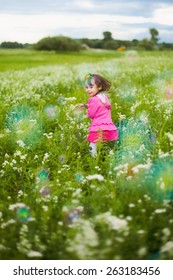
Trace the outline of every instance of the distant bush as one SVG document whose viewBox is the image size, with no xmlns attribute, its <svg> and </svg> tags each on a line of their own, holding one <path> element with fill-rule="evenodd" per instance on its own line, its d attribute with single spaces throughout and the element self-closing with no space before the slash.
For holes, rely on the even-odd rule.
<svg viewBox="0 0 173 280">
<path fill-rule="evenodd" d="M 38 50 L 42 50 L 53 51 L 51 50 L 58 51 L 79 51 L 82 47 L 80 43 L 76 40 L 68 37 L 62 36 L 57 36 L 55 37 L 48 37 L 44 38 L 39 41 L 34 45 L 34 49 Z"/>
<path fill-rule="evenodd" d="M 5 41 L 0 44 L 0 48 L 5 48 L 8 49 L 6 48 L 10 49 L 8 48 L 13 49 L 23 48 L 26 46 L 22 44 L 17 42 L 7 42 Z"/>
</svg>

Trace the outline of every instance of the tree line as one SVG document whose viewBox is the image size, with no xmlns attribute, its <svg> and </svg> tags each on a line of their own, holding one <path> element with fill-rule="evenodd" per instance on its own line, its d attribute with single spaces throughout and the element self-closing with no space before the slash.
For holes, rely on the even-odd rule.
<svg viewBox="0 0 173 280">
<path fill-rule="evenodd" d="M 56 51 L 79 51 L 83 49 L 87 49 L 91 48 L 96 49 L 102 49 L 115 50 L 122 51 L 127 49 L 156 50 L 154 49 L 161 50 L 173 50 L 173 43 L 167 43 L 165 42 L 159 43 L 159 31 L 154 28 L 149 28 L 150 35 L 150 39 L 145 38 L 141 40 L 134 39 L 130 41 L 131 40 L 118 40 L 112 38 L 112 33 L 108 31 L 103 32 L 103 39 L 90 39 L 88 38 L 74 39 L 64 36 L 45 37 L 34 44 L 23 44 L 16 42 L 3 42 L 0 44 L 0 48 L 9 48 L 14 49 L 25 48 L 29 48 L 37 50 Z"/>
</svg>

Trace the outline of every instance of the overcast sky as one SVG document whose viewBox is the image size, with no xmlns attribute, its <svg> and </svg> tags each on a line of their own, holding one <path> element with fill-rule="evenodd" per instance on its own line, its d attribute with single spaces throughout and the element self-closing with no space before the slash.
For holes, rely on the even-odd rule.
<svg viewBox="0 0 173 280">
<path fill-rule="evenodd" d="M 99 0 L 0 0 L 0 43 L 4 41 L 15 41 L 23 43 L 35 43 L 39 40 L 45 37 L 62 35 L 74 38 L 98 38 L 103 39 L 103 31 L 111 31 L 113 39 L 118 39 L 127 40 L 149 38 L 149 28 L 156 28 L 159 32 L 160 42 L 173 42 L 173 0 Z"/>
</svg>

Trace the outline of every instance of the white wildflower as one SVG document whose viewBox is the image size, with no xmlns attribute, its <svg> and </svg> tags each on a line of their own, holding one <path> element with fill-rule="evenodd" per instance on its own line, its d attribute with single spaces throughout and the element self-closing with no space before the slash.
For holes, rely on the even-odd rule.
<svg viewBox="0 0 173 280">
<path fill-rule="evenodd" d="M 3 228 L 7 227 L 7 226 L 15 223 L 16 221 L 13 219 L 11 219 L 5 223 L 3 223 L 1 224 L 1 228 Z"/>
<path fill-rule="evenodd" d="M 126 119 L 126 115 L 119 113 L 118 112 L 119 119 L 120 121 L 124 119 Z"/>
<path fill-rule="evenodd" d="M 14 158 L 11 163 L 14 164 L 16 164 L 16 160 Z"/>
<path fill-rule="evenodd" d="M 14 153 L 14 157 L 19 156 L 19 158 L 22 154 L 20 150 L 18 150 Z"/>
<path fill-rule="evenodd" d="M 23 147 L 21 148 L 25 147 L 25 143 L 21 140 L 17 140 L 17 144 L 21 147 Z"/>
<path fill-rule="evenodd" d="M 82 189 L 78 188 L 77 188 L 73 194 L 73 196 L 74 196 L 77 197 L 75 196 L 80 197 L 81 195 Z"/>
<path fill-rule="evenodd" d="M 5 171 L 4 170 L 0 170 L 0 172 L 1 178 L 5 173 Z"/>
<path fill-rule="evenodd" d="M 169 139 L 171 143 L 170 143 L 172 147 L 173 143 L 173 134 L 172 134 L 168 132 L 166 134 Z"/>
<path fill-rule="evenodd" d="M 142 230 L 138 230 L 137 233 L 141 235 L 142 235 L 146 232 L 145 231 L 141 229 Z"/>
<path fill-rule="evenodd" d="M 136 166 L 132 168 L 132 170 L 134 173 L 138 173 L 140 169 L 150 169 L 151 165 L 151 163 L 146 163 L 148 164 L 139 164 Z"/>
<path fill-rule="evenodd" d="M 29 258 L 40 257 L 44 256 L 42 254 L 42 253 L 35 251 L 32 250 L 28 252 L 27 255 Z"/>
<path fill-rule="evenodd" d="M 42 208 L 46 213 L 48 210 L 48 206 L 47 205 L 43 205 Z"/>
<path fill-rule="evenodd" d="M 5 160 L 2 165 L 2 167 L 6 167 L 4 166 L 11 164 L 6 160 Z"/>
<path fill-rule="evenodd" d="M 166 186 L 165 185 L 163 178 L 162 177 L 158 179 L 156 183 L 160 188 L 160 189 L 164 190 Z"/>
<path fill-rule="evenodd" d="M 68 97 L 64 98 L 66 101 L 75 101 L 76 99 L 76 97 Z M 75 107 L 75 106 L 74 105 L 74 107 Z"/>
<path fill-rule="evenodd" d="M 169 156 L 169 152 L 165 153 L 161 150 L 159 148 L 159 158 L 164 158 Z"/>
<path fill-rule="evenodd" d="M 166 209 L 157 209 L 156 208 L 155 213 L 160 214 L 161 213 L 165 213 L 166 211 Z"/>
<path fill-rule="evenodd" d="M 138 251 L 137 253 L 139 257 L 141 257 L 145 256 L 147 252 L 147 248 L 145 247 L 141 247 Z"/>
<path fill-rule="evenodd" d="M 126 219 L 128 221 L 132 221 L 132 217 L 131 216 L 127 216 Z"/>
<path fill-rule="evenodd" d="M 171 232 L 169 228 L 164 228 L 162 231 L 165 237 L 169 237 L 171 234 Z"/>
<path fill-rule="evenodd" d="M 5 252 L 6 248 L 4 245 L 0 244 L 0 251 L 3 251 L 4 250 Z"/>
<path fill-rule="evenodd" d="M 18 208 L 22 208 L 27 206 L 23 203 L 15 203 L 17 204 L 13 204 L 9 205 L 9 210 L 14 210 Z"/>
<path fill-rule="evenodd" d="M 19 190 L 18 193 L 18 197 L 21 197 L 23 195 L 23 191 L 21 190 Z"/>
<path fill-rule="evenodd" d="M 96 221 L 103 222 L 107 224 L 111 229 L 118 230 L 122 230 L 127 229 L 127 221 L 122 219 L 120 219 L 117 217 L 110 214 L 112 213 L 108 212 L 106 212 L 102 214 L 96 216 Z"/>
<path fill-rule="evenodd" d="M 94 250 L 95 247 L 98 246 L 98 237 L 93 227 L 93 225 L 90 221 L 81 219 L 77 225 L 78 230 L 79 229 L 72 242 L 71 238 L 69 241 L 69 247 L 67 247 L 67 250 L 70 252 L 75 252 L 77 255 L 79 259 L 89 259 L 93 258 Z M 92 247 L 92 251 L 91 249 Z"/>
<path fill-rule="evenodd" d="M 95 166 L 95 170 L 96 168 L 99 172 L 100 171 L 100 167 L 99 166 Z"/>
<path fill-rule="evenodd" d="M 144 114 L 141 114 L 139 118 L 140 118 L 141 121 L 145 124 L 149 123 L 148 122 L 148 115 L 147 115 L 143 113 Z"/>
<path fill-rule="evenodd" d="M 162 253 L 169 252 L 171 252 L 171 250 L 173 255 L 173 242 L 173 241 L 169 241 L 163 245 L 160 250 Z"/>
<path fill-rule="evenodd" d="M 86 176 L 86 179 L 89 180 L 94 180 L 95 179 L 99 181 L 104 181 L 104 177 L 100 174 L 93 174 L 95 175 L 90 175 Z"/>
<path fill-rule="evenodd" d="M 131 203 L 129 205 L 130 209 L 131 208 L 135 207 L 135 204 Z"/>
<path fill-rule="evenodd" d="M 132 105 L 131 109 L 130 109 L 132 113 L 134 113 L 136 108 L 140 105 L 141 105 L 141 101 L 138 102 L 138 100 L 135 104 L 134 102 L 134 105 Z"/>
<path fill-rule="evenodd" d="M 45 153 L 44 157 L 44 161 L 45 160 L 49 158 L 49 154 L 47 153 Z"/>
<path fill-rule="evenodd" d="M 73 204 L 78 204 L 79 202 L 80 201 L 76 199 L 72 199 L 71 202 Z"/>
</svg>

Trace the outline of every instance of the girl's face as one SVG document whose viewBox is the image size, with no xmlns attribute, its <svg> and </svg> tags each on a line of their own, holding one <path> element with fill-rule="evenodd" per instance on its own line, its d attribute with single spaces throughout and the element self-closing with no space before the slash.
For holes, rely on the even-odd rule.
<svg viewBox="0 0 173 280">
<path fill-rule="evenodd" d="M 86 92 L 88 93 L 90 97 L 92 97 L 96 95 L 102 88 L 103 87 L 98 87 L 95 83 L 93 78 L 88 84 L 86 81 L 85 86 Z"/>
</svg>

